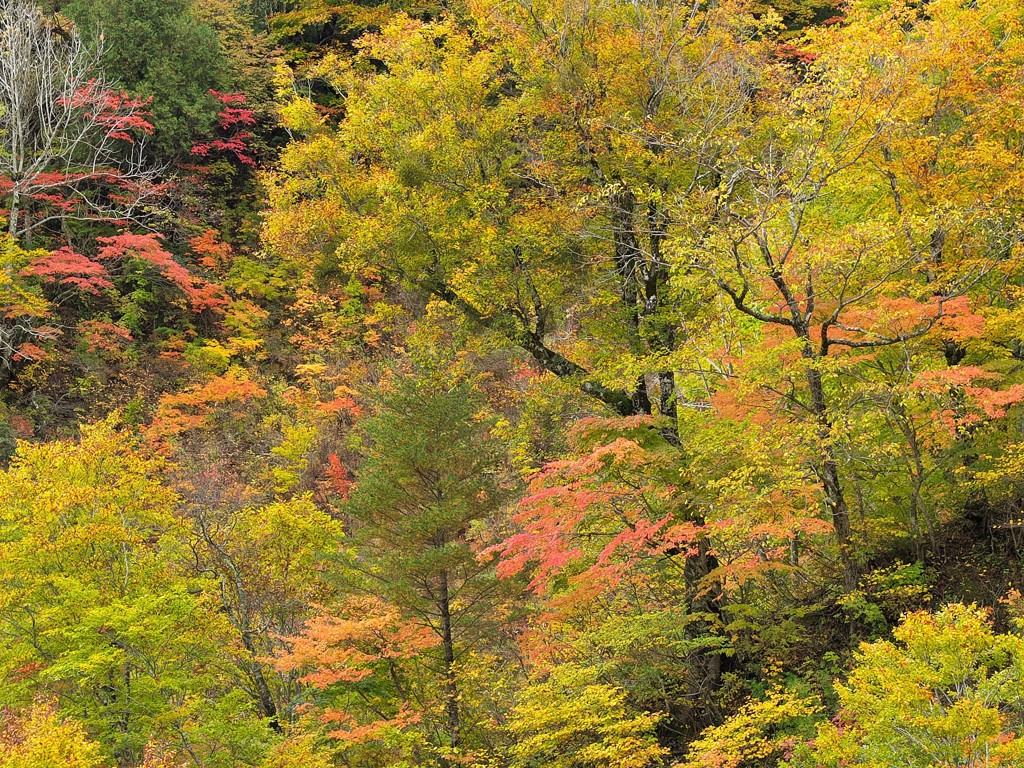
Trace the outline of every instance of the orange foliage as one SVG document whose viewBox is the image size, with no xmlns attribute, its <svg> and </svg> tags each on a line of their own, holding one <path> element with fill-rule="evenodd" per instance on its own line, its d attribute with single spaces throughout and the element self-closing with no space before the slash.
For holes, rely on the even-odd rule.
<svg viewBox="0 0 1024 768">
<path fill-rule="evenodd" d="M 984 420 L 1000 418 L 1006 415 L 1008 407 L 1024 401 L 1024 384 L 1018 384 L 999 390 L 986 386 L 981 386 L 979 382 L 988 381 L 997 382 L 1002 379 L 1002 375 L 974 366 L 958 366 L 941 370 L 927 371 L 920 374 L 911 386 L 915 390 L 932 395 L 939 400 L 940 406 L 935 415 L 939 422 L 952 434 Z"/>
<path fill-rule="evenodd" d="M 375 597 L 353 597 L 344 604 L 337 615 L 324 613 L 309 621 L 301 634 L 285 639 L 290 650 L 277 656 L 274 661 L 275 667 L 284 672 L 308 669 L 299 681 L 322 689 L 340 683 L 361 681 L 373 674 L 376 663 L 385 660 L 413 659 L 422 651 L 437 646 L 438 638 L 430 629 L 406 623 L 395 608 Z"/>
<path fill-rule="evenodd" d="M 438 639 L 431 629 L 407 623 L 394 607 L 375 597 L 353 597 L 343 604 L 337 615 L 324 613 L 309 621 L 301 633 L 284 639 L 289 650 L 281 653 L 272 661 L 279 672 L 301 672 L 300 682 L 321 690 L 337 685 L 360 683 L 399 662 L 416 658 L 420 653 L 437 645 Z M 325 710 L 320 716 L 323 722 L 342 725 L 330 732 L 331 737 L 350 743 L 360 743 L 373 739 L 386 729 L 401 729 L 420 719 L 407 702 L 402 702 L 393 716 L 362 723 L 351 713 L 340 710 Z"/>
<path fill-rule="evenodd" d="M 944 304 L 942 317 L 937 321 L 937 327 L 944 337 L 956 342 L 964 342 L 968 340 L 980 338 L 984 335 L 985 325 L 985 318 L 975 313 L 971 307 L 971 301 L 966 295 L 948 301 Z"/>
<path fill-rule="evenodd" d="M 225 412 L 239 417 L 243 414 L 229 410 L 230 406 L 243 404 L 253 399 L 265 397 L 267 393 L 264 389 L 235 369 L 229 369 L 224 375 L 214 377 L 205 383 L 174 395 L 167 394 L 162 397 L 155 418 L 146 433 L 151 440 L 158 441 L 196 429 L 204 429 L 212 426 L 214 417 Z"/>
<path fill-rule="evenodd" d="M 354 484 L 352 480 L 351 475 L 340 459 L 337 454 L 333 453 L 329 455 L 329 465 L 325 471 L 325 475 L 335 493 L 343 499 L 347 499 Z"/>
<path fill-rule="evenodd" d="M 213 271 L 219 272 L 225 269 L 230 263 L 233 256 L 233 250 L 230 244 L 220 241 L 215 230 L 209 228 L 202 235 L 192 238 L 189 243 L 192 251 L 198 258 L 198 263 L 204 267 Z"/>
</svg>

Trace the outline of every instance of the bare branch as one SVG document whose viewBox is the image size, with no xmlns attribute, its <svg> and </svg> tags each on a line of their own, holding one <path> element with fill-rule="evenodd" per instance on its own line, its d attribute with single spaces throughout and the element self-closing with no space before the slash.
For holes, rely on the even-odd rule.
<svg viewBox="0 0 1024 768">
<path fill-rule="evenodd" d="M 145 134 L 150 127 L 146 120 L 145 103 L 119 92 L 98 67 L 101 51 L 92 51 L 74 31 L 57 30 L 49 24 L 35 4 L 26 0 L 0 0 L 0 175 L 5 183 L 0 190 L 8 210 L 8 230 L 16 239 L 28 236 L 36 229 L 56 219 L 136 220 L 154 199 L 161 169 L 149 167 L 145 159 Z M 30 210 L 33 204 L 47 212 L 35 217 Z"/>
</svg>

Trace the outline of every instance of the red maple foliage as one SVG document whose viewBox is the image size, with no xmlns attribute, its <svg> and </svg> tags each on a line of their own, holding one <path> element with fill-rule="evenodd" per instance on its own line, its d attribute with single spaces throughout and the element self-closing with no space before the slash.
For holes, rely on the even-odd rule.
<svg viewBox="0 0 1024 768">
<path fill-rule="evenodd" d="M 120 350 L 126 342 L 132 341 L 133 337 L 129 330 L 116 324 L 97 320 L 84 320 L 78 324 L 77 329 L 89 352 L 102 352 L 111 353 Z"/>
<path fill-rule="evenodd" d="M 531 588 L 537 591 L 545 590 L 552 578 L 577 561 L 585 568 L 582 580 L 594 584 L 615 584 L 629 565 L 637 560 L 696 552 L 696 543 L 704 534 L 703 526 L 686 519 L 674 503 L 677 488 L 672 484 L 672 457 L 659 446 L 644 445 L 639 436 L 648 417 L 634 417 L 627 419 L 586 419 L 575 428 L 573 438 L 579 445 L 592 444 L 576 458 L 551 462 L 531 479 L 529 491 L 512 518 L 520 530 L 489 551 L 500 553 L 499 575 L 508 577 L 532 566 Z M 612 428 L 624 432 L 619 436 L 600 440 Z"/>
<path fill-rule="evenodd" d="M 329 455 L 328 466 L 325 471 L 325 475 L 335 493 L 343 499 L 347 499 L 354 484 L 350 473 L 340 459 L 337 454 L 333 453 Z"/>
<path fill-rule="evenodd" d="M 75 251 L 69 247 L 63 247 L 34 260 L 20 272 L 24 276 L 36 276 L 42 278 L 43 282 L 72 286 L 97 296 L 105 289 L 114 287 L 109 274 L 103 265 Z"/>
<path fill-rule="evenodd" d="M 98 260 L 108 262 L 118 262 L 128 259 L 135 259 L 146 263 L 167 280 L 183 294 L 190 309 L 195 312 L 222 309 L 229 302 L 220 286 L 210 283 L 195 275 L 174 259 L 173 255 L 162 247 L 160 235 L 153 233 L 141 234 L 123 233 L 115 236 L 97 238 L 101 245 L 97 255 Z"/>
<path fill-rule="evenodd" d="M 138 145 L 143 137 L 153 132 L 148 100 L 106 86 L 101 80 L 94 78 L 83 82 L 69 95 L 55 96 L 55 101 L 36 118 L 47 123 L 47 131 L 64 131 L 60 141 L 47 141 L 23 148 L 32 158 L 29 171 L 0 177 L 0 196 L 14 201 L 11 225 L 20 235 L 47 224 L 69 219 L 109 222 L 132 218 L 140 213 L 145 201 L 154 200 L 166 191 L 169 183 L 157 181 L 158 172 L 144 164 L 142 153 L 137 150 L 126 150 L 126 145 Z"/>
<path fill-rule="evenodd" d="M 62 101 L 62 105 L 69 105 L 74 108 L 82 109 L 85 115 L 102 127 L 109 138 L 134 143 L 136 134 L 152 134 L 154 128 L 150 120 L 148 109 L 152 99 L 133 96 L 123 91 L 99 88 L 97 80 L 93 78 L 76 91 L 71 99 Z"/>
<path fill-rule="evenodd" d="M 208 141 L 197 143 L 191 149 L 191 155 L 205 158 L 218 154 L 232 155 L 243 165 L 254 167 L 257 163 L 251 153 L 249 143 L 255 134 L 246 129 L 257 123 L 253 110 L 241 106 L 247 101 L 245 94 L 233 93 L 223 93 L 211 89 L 208 94 L 225 106 L 218 112 L 217 123 L 221 135 Z"/>
</svg>

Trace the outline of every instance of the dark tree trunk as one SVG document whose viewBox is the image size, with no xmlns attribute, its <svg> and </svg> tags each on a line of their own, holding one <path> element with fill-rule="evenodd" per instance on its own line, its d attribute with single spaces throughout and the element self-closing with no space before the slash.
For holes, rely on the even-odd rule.
<svg viewBox="0 0 1024 768">
<path fill-rule="evenodd" d="M 243 645 L 252 656 L 252 660 L 249 666 L 249 672 L 253 683 L 258 705 L 263 716 L 267 718 L 271 728 L 278 732 L 282 731 L 275 702 L 261 665 L 257 659 L 259 655 L 248 630 L 241 630 Z"/>
<path fill-rule="evenodd" d="M 452 626 L 448 573 L 443 571 L 440 575 L 440 582 L 438 600 L 438 606 L 440 617 L 444 665 L 446 708 L 450 743 L 453 748 L 458 747 L 460 742 L 460 716 L 458 704 L 458 689 L 454 671 L 454 663 L 455 659 Z"/>
<path fill-rule="evenodd" d="M 817 432 L 821 445 L 822 457 L 817 463 L 816 469 L 824 494 L 825 505 L 831 516 L 836 536 L 842 569 L 844 588 L 849 592 L 857 587 L 859 574 L 853 550 L 849 509 L 844 492 L 832 439 L 832 425 L 829 415 L 821 372 L 812 362 L 806 375 L 810 398 L 811 408 L 817 422 Z M 812 357 L 809 351 L 804 357 Z"/>
</svg>

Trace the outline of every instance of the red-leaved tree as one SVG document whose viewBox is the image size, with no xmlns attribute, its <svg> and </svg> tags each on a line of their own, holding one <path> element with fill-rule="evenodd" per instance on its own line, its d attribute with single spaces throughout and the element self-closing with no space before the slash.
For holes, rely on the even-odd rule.
<svg viewBox="0 0 1024 768">
<path fill-rule="evenodd" d="M 106 79 L 99 68 L 99 52 L 92 51 L 74 31 L 54 29 L 33 2 L 14 0 L 0 4 L 0 139 L 0 197 L 8 214 L 8 232 L 17 239 L 27 238 L 43 226 L 66 219 L 128 222 L 139 218 L 164 189 L 158 181 L 159 170 L 146 165 L 144 148 L 145 138 L 152 130 L 145 100 L 122 93 Z"/>
</svg>

